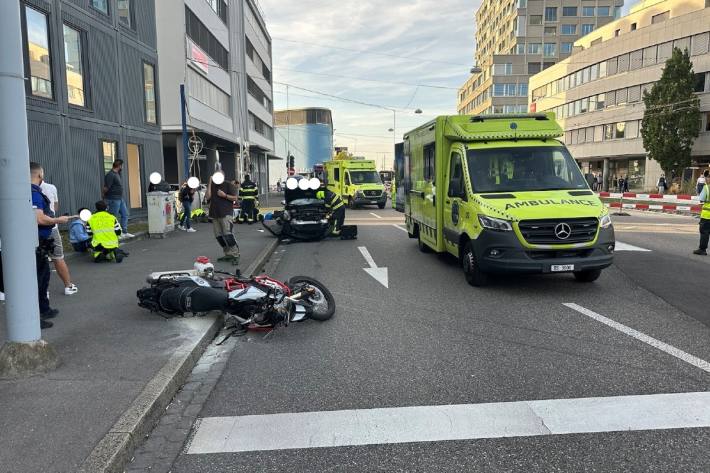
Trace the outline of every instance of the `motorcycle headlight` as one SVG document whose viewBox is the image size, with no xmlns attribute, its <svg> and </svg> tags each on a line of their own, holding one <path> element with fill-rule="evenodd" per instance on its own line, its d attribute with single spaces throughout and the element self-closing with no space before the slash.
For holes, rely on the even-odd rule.
<svg viewBox="0 0 710 473">
<path fill-rule="evenodd" d="M 611 226 L 612 225 L 612 221 L 610 215 L 607 213 L 600 217 L 600 227 L 603 228 L 607 228 Z"/>
<path fill-rule="evenodd" d="M 481 224 L 484 228 L 496 231 L 512 231 L 513 229 L 510 221 L 505 220 L 482 215 L 479 215 L 478 217 Z"/>
</svg>

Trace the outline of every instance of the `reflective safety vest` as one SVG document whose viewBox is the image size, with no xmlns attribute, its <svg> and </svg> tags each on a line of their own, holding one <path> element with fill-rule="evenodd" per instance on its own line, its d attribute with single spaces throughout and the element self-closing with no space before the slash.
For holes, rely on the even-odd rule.
<svg viewBox="0 0 710 473">
<path fill-rule="evenodd" d="M 120 234 L 121 227 L 115 217 L 106 211 L 102 211 L 92 215 L 88 222 L 87 227 L 88 232 L 92 237 L 92 246 L 96 247 L 100 245 L 106 249 L 119 248 L 119 242 L 117 232 Z"/>
<path fill-rule="evenodd" d="M 258 190 L 256 186 L 253 182 L 245 182 L 241 185 L 239 194 L 242 200 L 255 200 L 258 195 Z"/>
<path fill-rule="evenodd" d="M 319 191 L 316 195 L 317 198 L 324 200 L 327 209 L 332 211 L 340 208 L 344 206 L 344 203 L 340 197 L 336 194 L 329 190 L 327 191 Z"/>
<path fill-rule="evenodd" d="M 703 205 L 701 215 L 701 219 L 703 219 L 710 220 L 710 185 L 706 184 L 704 187 L 705 199 L 706 199 Z"/>
</svg>

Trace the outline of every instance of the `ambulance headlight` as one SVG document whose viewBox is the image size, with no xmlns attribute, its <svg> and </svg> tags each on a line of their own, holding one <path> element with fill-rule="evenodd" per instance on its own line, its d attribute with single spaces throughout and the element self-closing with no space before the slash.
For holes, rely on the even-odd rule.
<svg viewBox="0 0 710 473">
<path fill-rule="evenodd" d="M 608 213 L 603 215 L 600 218 L 600 227 L 603 228 L 608 228 L 612 225 L 612 221 L 610 216 Z"/>
<path fill-rule="evenodd" d="M 478 217 L 481 224 L 484 228 L 496 231 L 512 231 L 513 229 L 510 221 L 504 220 L 482 215 L 479 215 Z"/>
</svg>

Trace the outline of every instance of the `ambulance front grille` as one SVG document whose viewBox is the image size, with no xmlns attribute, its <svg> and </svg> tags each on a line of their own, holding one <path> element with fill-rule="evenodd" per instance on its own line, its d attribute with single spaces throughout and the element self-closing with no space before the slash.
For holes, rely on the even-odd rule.
<svg viewBox="0 0 710 473">
<path fill-rule="evenodd" d="M 593 241 L 596 235 L 599 223 L 597 218 L 574 218 L 570 219 L 522 220 L 518 225 L 520 232 L 525 240 L 531 244 L 567 244 L 584 243 Z M 569 235 L 567 238 L 561 238 L 558 234 L 562 236 Z"/>
<path fill-rule="evenodd" d="M 365 190 L 363 194 L 367 197 L 373 198 L 380 197 L 382 193 L 380 190 Z"/>
</svg>

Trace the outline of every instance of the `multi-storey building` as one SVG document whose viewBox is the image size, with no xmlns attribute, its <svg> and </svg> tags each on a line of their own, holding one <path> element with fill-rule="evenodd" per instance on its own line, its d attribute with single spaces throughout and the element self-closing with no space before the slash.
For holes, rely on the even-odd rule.
<svg viewBox="0 0 710 473">
<path fill-rule="evenodd" d="M 161 110 L 166 177 L 171 182 L 178 182 L 184 174 L 184 161 L 182 151 L 180 85 L 185 83 L 189 134 L 202 138 L 203 150 L 199 154 L 193 174 L 199 173 L 204 181 L 214 170 L 217 159 L 230 180 L 249 172 L 265 189 L 268 173 L 267 158 L 274 150 L 273 119 L 272 53 L 271 39 L 255 0 L 156 0 L 161 86 L 167 99 L 162 102 Z"/>
<path fill-rule="evenodd" d="M 294 156 L 294 169 L 296 173 L 305 173 L 312 172 L 315 164 L 322 163 L 331 159 L 333 155 L 333 124 L 331 110 L 323 108 L 306 108 L 302 109 L 283 110 L 275 112 L 275 131 L 276 155 L 282 157 Z M 283 182 L 287 174 L 286 161 L 271 161 L 270 181 L 273 185 L 280 178 Z"/>
<path fill-rule="evenodd" d="M 527 111 L 528 78 L 571 54 L 573 44 L 578 38 L 611 21 L 620 15 L 624 0 L 503 0 L 484 0 L 476 15 L 476 68 L 472 70 L 473 74 L 459 90 L 457 110 L 461 114 L 502 113 L 517 113 Z"/>
<path fill-rule="evenodd" d="M 575 52 L 571 57 L 531 78 L 530 83 L 531 111 L 554 111 L 558 120 L 565 130 L 565 141 L 571 152 L 588 174 L 601 172 L 607 188 L 613 186 L 614 178 L 627 177 L 633 190 L 651 190 L 657 183 L 661 173 L 658 163 L 647 158 L 641 135 L 641 120 L 644 114 L 643 92 L 650 89 L 661 76 L 665 62 L 671 56 L 673 48 L 688 49 L 696 77 L 695 90 L 699 98 L 702 115 L 699 138 L 695 140 L 692 152 L 695 169 L 686 170 L 685 178 L 691 180 L 710 165 L 710 6 L 707 0 L 650 0 L 636 5 L 628 15 L 582 38 L 575 43 Z"/>
<path fill-rule="evenodd" d="M 25 65 L 30 159 L 44 164 L 46 180 L 58 186 L 61 212 L 74 212 L 81 206 L 92 208 L 94 203 L 102 198 L 103 177 L 117 157 L 123 159 L 125 198 L 130 208 L 140 211 L 146 205 L 144 194 L 147 187 L 147 176 L 154 171 L 162 171 L 162 157 L 158 92 L 158 80 L 154 0 L 22 0 L 21 4 Z"/>
</svg>

